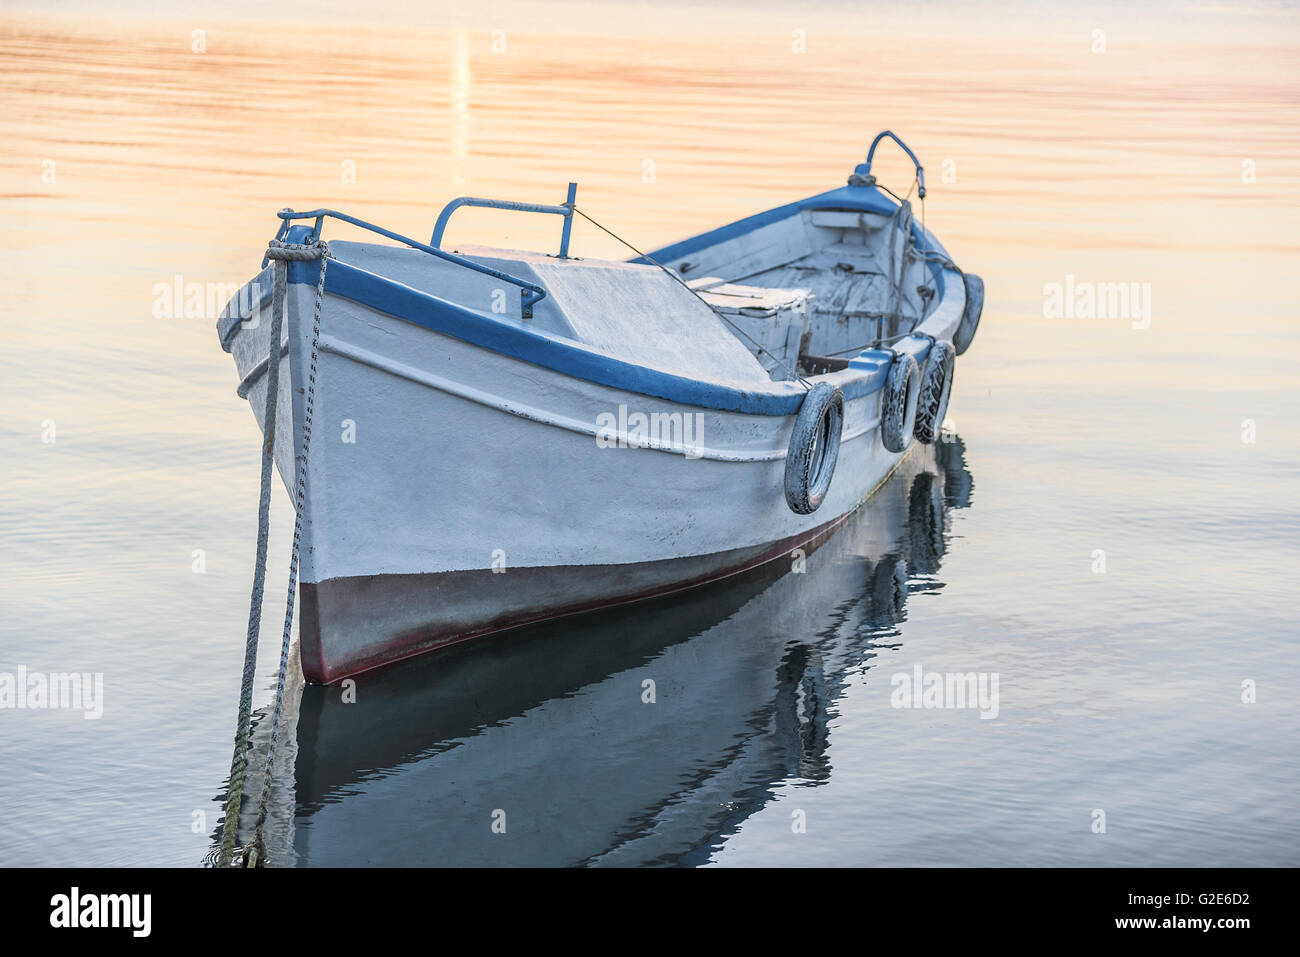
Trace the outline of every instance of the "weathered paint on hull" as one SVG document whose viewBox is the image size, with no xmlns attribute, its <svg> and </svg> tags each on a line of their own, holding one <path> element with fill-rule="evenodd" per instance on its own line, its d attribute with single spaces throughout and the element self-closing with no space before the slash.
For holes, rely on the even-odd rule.
<svg viewBox="0 0 1300 957">
<path fill-rule="evenodd" d="M 811 551 L 833 533 L 850 512 L 798 536 L 759 547 L 735 549 L 704 556 L 615 566 L 523 567 L 502 572 L 480 569 L 423 574 L 361 576 L 301 584 L 301 662 L 306 679 L 315 683 L 331 683 L 356 674 L 466 640 L 521 626 L 577 613 L 652 598 L 711 583 L 773 561 L 791 561 L 795 548 Z"/>
<path fill-rule="evenodd" d="M 652 449 L 599 448 L 593 436 L 563 426 L 629 404 L 634 408 L 694 410 L 584 383 L 474 348 L 347 301 L 327 297 L 318 375 L 317 430 L 310 452 L 300 596 L 303 673 L 312 682 L 327 683 L 466 639 L 581 611 L 643 599 L 710 582 L 772 560 L 827 533 L 876 487 L 900 459 L 882 447 L 877 431 L 878 393 L 847 402 L 845 440 L 827 501 L 814 515 L 794 515 L 784 502 L 782 457 L 793 419 L 706 411 L 702 436 L 710 450 L 700 459 Z M 289 308 L 289 346 L 282 361 L 280 407 L 301 419 L 300 371 L 309 345 L 301 287 L 293 287 Z M 233 352 L 244 376 L 266 354 L 268 320 L 236 336 Z M 447 391 L 462 388 L 541 411 L 561 425 L 493 408 Z M 277 420 L 276 461 L 287 486 L 292 486 L 292 442 L 287 413 Z M 455 373 L 443 389 L 412 379 L 411 367 Z M 266 379 L 253 380 L 247 395 L 261 425 Z M 337 430 L 344 420 L 356 424 L 356 444 L 342 443 Z M 491 570 L 498 548 L 507 564 L 504 574 Z"/>
</svg>

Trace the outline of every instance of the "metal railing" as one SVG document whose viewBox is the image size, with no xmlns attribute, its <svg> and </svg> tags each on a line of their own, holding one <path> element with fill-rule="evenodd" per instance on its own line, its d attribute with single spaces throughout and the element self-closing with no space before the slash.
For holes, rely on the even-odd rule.
<svg viewBox="0 0 1300 957">
<path fill-rule="evenodd" d="M 895 134 L 889 129 L 876 135 L 869 148 L 865 163 L 858 166 L 855 172 L 865 178 L 871 177 L 871 167 L 878 144 L 886 137 L 895 141 L 904 151 L 913 162 L 916 170 L 918 183 L 918 197 L 923 200 L 926 195 L 924 172 L 919 160 L 910 148 Z"/>
<path fill-rule="evenodd" d="M 314 219 L 315 223 L 310 234 L 305 239 L 310 242 L 320 238 L 324 220 L 328 218 L 336 219 L 375 233 L 454 264 L 519 287 L 521 291 L 521 314 L 525 319 L 533 316 L 533 306 L 547 295 L 545 289 L 539 285 L 410 238 L 355 217 L 330 209 L 321 209 L 300 212 L 284 208 L 276 214 L 283 221 L 276 237 L 282 241 L 288 232 L 291 222 L 298 220 Z M 572 220 L 566 220 L 565 245 L 567 250 L 568 225 Z M 571 183 L 570 192 L 571 199 L 574 188 Z M 263 267 L 267 264 L 264 258 Z"/>
<path fill-rule="evenodd" d="M 567 258 L 573 219 L 573 209 L 576 199 L 577 184 L 572 182 L 568 184 L 567 198 L 563 205 L 547 205 L 469 197 L 460 197 L 449 202 L 444 208 L 437 219 L 431 240 L 432 247 L 440 247 L 445 230 L 451 216 L 457 209 L 467 206 L 559 215 L 564 217 L 559 255 L 560 259 Z"/>
</svg>

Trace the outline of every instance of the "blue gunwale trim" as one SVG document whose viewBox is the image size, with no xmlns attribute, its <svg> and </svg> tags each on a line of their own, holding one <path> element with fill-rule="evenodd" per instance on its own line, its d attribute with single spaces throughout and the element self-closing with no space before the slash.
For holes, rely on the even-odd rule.
<svg viewBox="0 0 1300 957">
<path fill-rule="evenodd" d="M 847 210 L 891 215 L 900 207 L 877 187 L 848 185 L 765 211 L 651 251 L 647 255 L 628 259 L 633 263 L 648 264 L 650 258 L 666 266 L 679 259 L 796 215 L 806 210 Z M 921 250 L 938 252 L 947 257 L 947 252 L 930 231 L 924 229 L 914 221 L 912 227 L 913 239 Z M 936 279 L 940 296 L 944 293 L 943 268 L 931 262 L 929 266 Z"/>
<path fill-rule="evenodd" d="M 775 382 L 746 389 L 665 372 L 609 356 L 578 343 L 556 338 L 494 316 L 474 311 L 334 259 L 327 268 L 325 291 L 391 316 L 486 349 L 583 380 L 629 392 L 653 396 L 684 404 L 719 410 L 773 416 L 797 415 L 805 390 L 793 382 Z M 868 350 L 851 362 L 852 377 L 844 382 L 845 372 L 830 374 L 839 382 L 847 401 L 881 389 L 892 354 L 885 350 Z M 315 286 L 320 271 L 316 262 L 293 262 L 289 268 L 289 282 Z"/>
</svg>

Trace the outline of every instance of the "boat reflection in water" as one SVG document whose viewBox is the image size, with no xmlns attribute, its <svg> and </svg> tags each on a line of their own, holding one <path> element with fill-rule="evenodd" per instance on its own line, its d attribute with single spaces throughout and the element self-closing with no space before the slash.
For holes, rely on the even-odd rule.
<svg viewBox="0 0 1300 957">
<path fill-rule="evenodd" d="M 357 678 L 355 703 L 345 703 L 340 686 L 303 686 L 290 787 L 273 812 L 268 844 L 271 863 L 282 865 L 623 865 L 699 863 L 786 781 L 815 784 L 829 779 L 828 724 L 851 672 L 862 669 L 882 646 L 896 647 L 908 592 L 938 587 L 932 578 L 944 553 L 947 512 L 968 505 L 971 486 L 960 439 L 950 434 L 934 446 L 917 446 L 874 496 L 825 541 L 807 550 L 801 574 L 797 555 L 721 582 L 657 600 L 546 623 L 459 646 Z"/>
</svg>

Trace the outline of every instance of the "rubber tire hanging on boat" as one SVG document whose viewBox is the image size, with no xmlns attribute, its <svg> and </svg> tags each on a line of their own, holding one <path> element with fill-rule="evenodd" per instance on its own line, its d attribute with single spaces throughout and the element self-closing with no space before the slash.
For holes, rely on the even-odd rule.
<svg viewBox="0 0 1300 957">
<path fill-rule="evenodd" d="M 956 355 L 953 343 L 937 339 L 932 343 L 921 378 L 914 430 L 915 437 L 924 444 L 932 444 L 941 430 L 945 416 L 951 390 Z"/>
<path fill-rule="evenodd" d="M 957 355 L 962 355 L 969 347 L 975 335 L 981 317 L 984 300 L 984 282 L 978 275 L 971 273 L 963 274 L 965 293 L 965 305 L 962 317 L 953 338 L 953 342 Z"/>
<path fill-rule="evenodd" d="M 784 481 L 785 496 L 790 509 L 798 514 L 810 514 L 820 507 L 833 477 L 841 439 L 843 416 L 843 394 L 839 388 L 825 381 L 813 386 L 805 395 L 794 426 L 787 454 Z"/>
<path fill-rule="evenodd" d="M 879 428 L 882 442 L 889 452 L 900 453 L 909 446 L 914 432 L 919 392 L 919 369 L 915 358 L 907 352 L 897 352 L 888 370 L 881 407 L 880 424 Z"/>
</svg>

